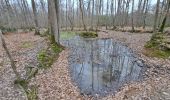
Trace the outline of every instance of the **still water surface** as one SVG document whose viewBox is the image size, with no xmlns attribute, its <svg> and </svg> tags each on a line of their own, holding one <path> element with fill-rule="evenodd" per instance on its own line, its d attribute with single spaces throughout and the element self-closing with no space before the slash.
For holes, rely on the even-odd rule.
<svg viewBox="0 0 170 100">
<path fill-rule="evenodd" d="M 98 94 L 101 95 L 105 95 L 109 93 L 114 93 L 120 89 L 124 84 L 129 83 L 133 81 L 137 81 L 141 79 L 142 77 L 142 70 L 144 65 L 143 65 L 142 61 L 138 60 L 137 58 L 132 52 L 129 48 L 121 44 L 122 43 L 115 42 L 114 43 L 112 39 L 85 39 L 78 36 L 76 36 L 73 38 L 68 40 L 64 40 L 62 43 L 67 47 L 70 49 L 69 55 L 69 59 L 68 57 L 70 68 L 71 76 L 73 80 L 80 89 L 82 94 L 83 93 L 89 95 L 94 95 Z"/>
</svg>

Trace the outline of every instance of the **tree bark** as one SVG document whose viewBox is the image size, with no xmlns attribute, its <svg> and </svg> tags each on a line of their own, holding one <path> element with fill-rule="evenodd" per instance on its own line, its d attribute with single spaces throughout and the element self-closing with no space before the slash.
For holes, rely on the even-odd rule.
<svg viewBox="0 0 170 100">
<path fill-rule="evenodd" d="M 58 23 L 59 18 L 58 5 L 58 0 L 53 1 L 55 0 L 48 0 L 49 10 L 50 22 L 51 36 L 51 42 L 54 43 L 60 44 L 59 41 L 59 21 Z"/>
<path fill-rule="evenodd" d="M 35 30 L 35 35 L 40 35 L 38 23 L 37 11 L 36 7 L 35 2 L 34 0 L 31 0 L 32 4 L 32 7 L 34 16 Z"/>
<path fill-rule="evenodd" d="M 79 3 L 81 15 L 83 26 L 85 31 L 87 31 L 87 30 L 84 20 L 84 15 L 82 5 L 82 0 L 79 0 Z"/>
<path fill-rule="evenodd" d="M 13 59 L 6 45 L 6 43 L 3 37 L 1 30 L 0 31 L 0 39 L 2 43 L 2 45 L 10 61 L 11 65 L 12 68 L 16 76 L 17 80 L 20 80 L 21 78 L 18 72 L 17 73 L 17 69 Z"/>
<path fill-rule="evenodd" d="M 133 18 L 131 18 L 132 22 L 131 21 L 132 27 L 132 31 L 133 33 L 135 29 L 134 28 L 134 17 L 133 19 L 134 15 L 134 0 L 132 0 L 132 13 L 131 11 L 132 15 L 131 17 Z"/>
<path fill-rule="evenodd" d="M 91 30 L 93 30 L 93 24 L 94 20 L 93 22 L 94 18 L 94 0 L 92 0 L 92 12 L 91 25 Z"/>
<path fill-rule="evenodd" d="M 160 0 L 157 0 L 157 4 L 156 8 L 155 17 L 154 21 L 153 32 L 156 32 L 157 25 L 157 21 L 158 17 L 159 9 Z"/>
<path fill-rule="evenodd" d="M 162 23 L 160 28 L 159 31 L 159 32 L 163 32 L 165 27 L 166 22 L 168 15 L 170 7 L 170 0 L 168 0 L 167 5 L 167 11 L 164 13 L 166 13 Z"/>
</svg>

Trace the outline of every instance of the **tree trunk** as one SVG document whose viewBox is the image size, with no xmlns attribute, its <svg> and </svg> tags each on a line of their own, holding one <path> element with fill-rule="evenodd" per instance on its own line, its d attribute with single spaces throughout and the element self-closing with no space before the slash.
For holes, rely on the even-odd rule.
<svg viewBox="0 0 170 100">
<path fill-rule="evenodd" d="M 107 0 L 107 6 L 106 17 L 106 21 L 105 19 L 106 23 L 105 21 L 106 31 L 108 29 L 107 25 L 108 27 L 108 15 L 109 5 L 109 1 Z"/>
<path fill-rule="evenodd" d="M 17 80 L 20 80 L 21 78 L 18 72 L 17 73 L 17 69 L 13 59 L 7 47 L 4 39 L 2 33 L 0 29 L 0 39 L 2 43 L 2 45 L 10 61 L 11 65 L 12 68 L 16 76 Z"/>
<path fill-rule="evenodd" d="M 82 5 L 82 0 L 79 0 L 80 11 L 81 13 L 82 20 L 83 26 L 85 31 L 87 31 L 87 30 L 84 20 L 84 15 Z"/>
<path fill-rule="evenodd" d="M 132 0 L 132 13 L 131 11 L 132 15 L 131 17 L 133 18 L 131 18 L 132 22 L 131 21 L 132 27 L 132 31 L 133 33 L 135 29 L 134 28 L 134 17 L 133 19 L 134 15 L 134 0 Z"/>
<path fill-rule="evenodd" d="M 146 6 L 145 11 L 143 17 L 143 29 L 145 29 L 146 23 L 146 18 L 149 6 L 149 2 L 150 1 L 146 0 Z"/>
<path fill-rule="evenodd" d="M 57 16 L 59 16 L 58 12 L 59 14 L 58 9 L 58 0 L 48 0 L 49 10 L 50 11 L 49 14 L 50 18 L 50 22 L 51 36 L 51 42 L 54 43 L 60 44 L 59 41 L 59 21 L 58 23 L 59 17 Z"/>
<path fill-rule="evenodd" d="M 159 9 L 160 0 L 157 0 L 157 4 L 156 8 L 155 17 L 154 21 L 153 32 L 156 32 L 157 25 L 157 21 L 158 17 Z"/>
<path fill-rule="evenodd" d="M 162 23 L 161 26 L 159 30 L 159 32 L 163 32 L 164 30 L 164 29 L 168 15 L 170 7 L 170 0 L 167 2 L 167 11 L 164 13 L 166 13 Z"/>
<path fill-rule="evenodd" d="M 93 24 L 94 20 L 93 22 L 94 18 L 94 0 L 92 0 L 92 13 L 91 24 L 91 28 L 93 31 Z"/>
<path fill-rule="evenodd" d="M 32 7 L 34 16 L 35 30 L 35 35 L 40 35 L 39 29 L 38 22 L 37 12 L 35 2 L 34 0 L 31 0 L 32 4 Z"/>
</svg>

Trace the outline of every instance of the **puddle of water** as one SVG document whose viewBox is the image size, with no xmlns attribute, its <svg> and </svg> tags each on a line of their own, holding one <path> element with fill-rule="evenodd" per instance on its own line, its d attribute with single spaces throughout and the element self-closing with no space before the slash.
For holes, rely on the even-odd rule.
<svg viewBox="0 0 170 100">
<path fill-rule="evenodd" d="M 131 50 L 117 42 L 113 42 L 112 39 L 84 39 L 80 37 L 76 36 L 75 38 L 65 41 L 63 41 L 63 43 L 66 47 L 70 48 L 69 60 L 70 70 L 72 78 L 78 86 L 80 88 L 81 92 L 86 94 L 89 95 L 93 95 L 97 94 L 101 95 L 105 95 L 109 93 L 114 93 L 119 90 L 121 86 L 132 81 L 136 81 L 141 79 L 142 73 L 142 67 L 143 65 L 141 61 L 137 59 L 131 51 Z"/>
</svg>

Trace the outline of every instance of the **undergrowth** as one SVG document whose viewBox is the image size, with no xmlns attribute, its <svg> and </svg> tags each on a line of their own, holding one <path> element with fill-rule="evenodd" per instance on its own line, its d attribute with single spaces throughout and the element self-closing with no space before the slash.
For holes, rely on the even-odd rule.
<svg viewBox="0 0 170 100">
<path fill-rule="evenodd" d="M 14 84 L 19 85 L 19 87 L 20 87 L 24 90 L 25 94 L 26 95 L 28 100 L 37 100 L 38 99 L 37 92 L 37 87 L 38 86 L 34 85 L 29 86 L 29 81 L 34 77 L 36 77 L 34 76 L 38 73 L 38 69 L 36 67 L 35 69 L 31 68 L 29 69 L 31 70 L 26 70 L 28 75 L 25 75 L 27 76 L 23 79 L 18 79 L 14 81 Z"/>
<path fill-rule="evenodd" d="M 35 77 L 38 72 L 38 70 L 43 69 L 41 68 L 45 69 L 50 68 L 54 61 L 55 61 L 59 54 L 64 48 L 63 46 L 62 48 L 62 46 L 55 43 L 49 43 L 49 47 L 45 50 L 40 51 L 37 55 L 38 64 L 40 64 L 36 67 L 30 67 L 28 66 L 26 70 L 26 73 L 25 78 L 18 79 L 14 81 L 15 82 L 13 83 L 18 85 L 24 90 L 25 94 L 26 95 L 28 100 L 38 100 L 38 95 L 37 97 L 38 90 L 36 85 L 30 85 L 29 83 L 32 78 Z M 27 45 L 23 44 L 23 47 L 30 47 Z M 49 40 L 46 41 L 51 41 L 50 37 Z"/>
<path fill-rule="evenodd" d="M 8 32 L 14 32 L 18 29 L 14 28 L 9 28 L 2 26 L 0 26 L 0 30 L 5 33 Z"/>
<path fill-rule="evenodd" d="M 81 37 L 88 38 L 94 38 L 98 37 L 98 34 L 94 32 L 82 32 L 79 34 Z"/>
<path fill-rule="evenodd" d="M 63 47 L 60 46 L 56 44 L 50 44 L 50 48 L 46 49 L 48 50 L 43 50 L 40 52 L 39 53 L 37 58 L 38 58 L 39 63 L 39 67 L 42 68 L 47 68 L 51 67 L 51 66 L 56 58 L 57 58 L 59 53 L 63 50 Z"/>
<path fill-rule="evenodd" d="M 153 34 L 153 36 L 152 36 L 150 41 L 147 42 L 145 46 L 146 50 L 144 53 L 145 53 L 145 55 L 152 57 L 164 58 L 168 58 L 170 55 L 170 50 L 169 50 L 164 46 L 166 43 L 164 36 L 164 34 L 160 33 L 155 33 L 157 34 Z"/>
<path fill-rule="evenodd" d="M 20 47 L 23 48 L 31 48 L 33 46 L 32 43 L 31 43 L 28 41 L 25 42 L 24 41 Z"/>
<path fill-rule="evenodd" d="M 54 59 L 55 61 L 61 51 L 65 48 L 60 45 L 56 43 L 50 43 L 49 48 L 48 48 L 45 50 L 40 51 L 38 54 L 37 58 L 39 63 L 39 67 L 42 68 L 47 68 L 51 67 L 52 63 L 53 65 Z"/>
</svg>

